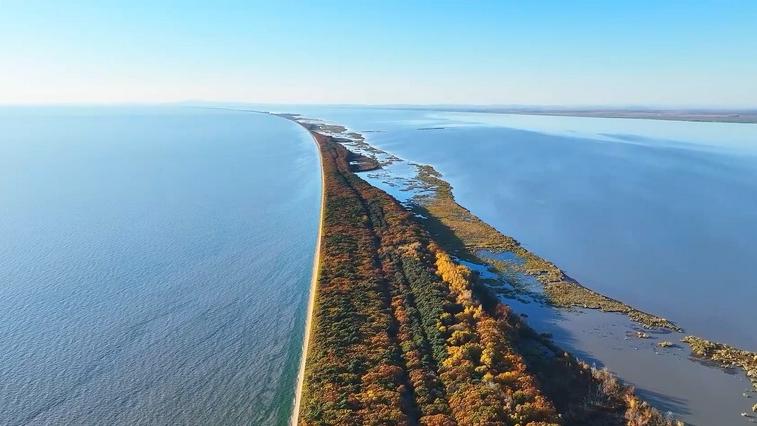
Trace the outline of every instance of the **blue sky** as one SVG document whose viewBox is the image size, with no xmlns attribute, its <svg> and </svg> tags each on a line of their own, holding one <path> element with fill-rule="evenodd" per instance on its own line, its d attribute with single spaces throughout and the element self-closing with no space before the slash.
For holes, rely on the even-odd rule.
<svg viewBox="0 0 757 426">
<path fill-rule="evenodd" d="M 0 103 L 149 102 L 192 100 L 290 103 L 400 103 L 713 106 L 722 107 L 757 107 L 757 1 L 342 1 L 307 2 L 269 1 L 65 1 L 4 0 L 0 17 Z"/>
</svg>

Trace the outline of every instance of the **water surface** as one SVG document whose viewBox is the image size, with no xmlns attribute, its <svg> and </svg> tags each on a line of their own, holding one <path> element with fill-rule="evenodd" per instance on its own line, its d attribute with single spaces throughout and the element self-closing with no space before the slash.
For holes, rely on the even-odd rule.
<svg viewBox="0 0 757 426">
<path fill-rule="evenodd" d="M 301 347 L 302 332 L 316 237 L 320 196 L 319 163 L 312 139 L 301 127 L 275 117 L 240 112 L 163 108 L 4 109 L 0 111 L 0 360 L 0 424 L 283 424 L 289 415 Z"/>
</svg>

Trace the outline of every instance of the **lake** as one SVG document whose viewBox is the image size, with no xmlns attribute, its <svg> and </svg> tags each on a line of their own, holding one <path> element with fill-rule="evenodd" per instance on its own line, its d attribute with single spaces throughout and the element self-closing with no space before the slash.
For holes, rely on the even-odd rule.
<svg viewBox="0 0 757 426">
<path fill-rule="evenodd" d="M 289 121 L 266 115 L 192 108 L 5 108 L 0 113 L 0 307 L 0 424 L 285 424 L 290 413 L 299 361 L 318 222 L 321 185 L 317 151 L 309 134 Z"/>
<path fill-rule="evenodd" d="M 450 182 L 459 203 L 536 253 L 553 262 L 587 286 L 639 308 L 669 318 L 690 333 L 757 351 L 757 287 L 752 269 L 757 250 L 757 125 L 466 113 L 368 108 L 301 107 L 285 109 L 347 126 L 352 131 L 362 132 L 369 143 L 404 159 L 381 172 L 363 173 L 363 177 L 401 199 L 413 194 L 397 184 L 414 173 L 407 161 L 433 165 Z M 680 343 L 665 351 L 655 345 L 664 339 L 677 343 L 682 334 L 652 333 L 651 340 L 634 337 L 638 327 L 623 316 L 593 311 L 565 311 L 504 299 L 516 312 L 528 315 L 527 322 L 539 331 L 552 334 L 559 345 L 598 367 L 606 367 L 637 388 L 639 394 L 664 412 L 670 412 L 691 424 L 743 424 L 756 396 L 741 369 L 729 372 L 690 360 L 688 347 Z"/>
</svg>

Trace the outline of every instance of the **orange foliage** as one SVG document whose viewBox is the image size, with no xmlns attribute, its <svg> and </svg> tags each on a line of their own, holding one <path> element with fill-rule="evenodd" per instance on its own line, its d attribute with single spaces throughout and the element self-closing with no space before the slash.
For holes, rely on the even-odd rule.
<svg viewBox="0 0 757 426">
<path fill-rule="evenodd" d="M 496 319 L 485 312 L 473 293 L 470 270 L 457 264 L 433 243 L 408 212 L 391 197 L 357 177 L 350 169 L 348 151 L 329 137 L 316 134 L 323 161 L 326 199 L 320 270 L 310 349 L 308 353 L 300 419 L 303 424 L 406 424 L 411 422 L 424 425 L 527 424 L 534 422 L 556 422 L 555 410 L 540 393 L 520 358 L 511 348 Z"/>
</svg>

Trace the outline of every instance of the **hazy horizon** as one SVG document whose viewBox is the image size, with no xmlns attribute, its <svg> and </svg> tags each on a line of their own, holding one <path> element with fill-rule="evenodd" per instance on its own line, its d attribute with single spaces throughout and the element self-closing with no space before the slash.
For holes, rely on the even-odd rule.
<svg viewBox="0 0 757 426">
<path fill-rule="evenodd" d="M 82 102 L 72 101 L 68 102 L 6 103 L 0 103 L 0 108 L 8 108 L 21 107 L 25 108 L 68 107 L 168 107 L 172 106 L 224 108 L 248 107 L 274 107 L 319 106 L 341 108 L 362 107 L 366 108 L 429 109 L 439 108 L 505 109 L 532 111 L 542 109 L 546 111 L 557 111 L 561 110 L 570 111 L 598 110 L 637 111 L 662 111 L 753 112 L 757 111 L 757 104 L 740 106 L 701 105 L 629 104 L 480 104 L 471 103 L 467 104 L 459 103 L 356 103 L 294 102 L 271 102 L 208 100 L 177 100 L 175 101 L 144 101 Z"/>
</svg>

